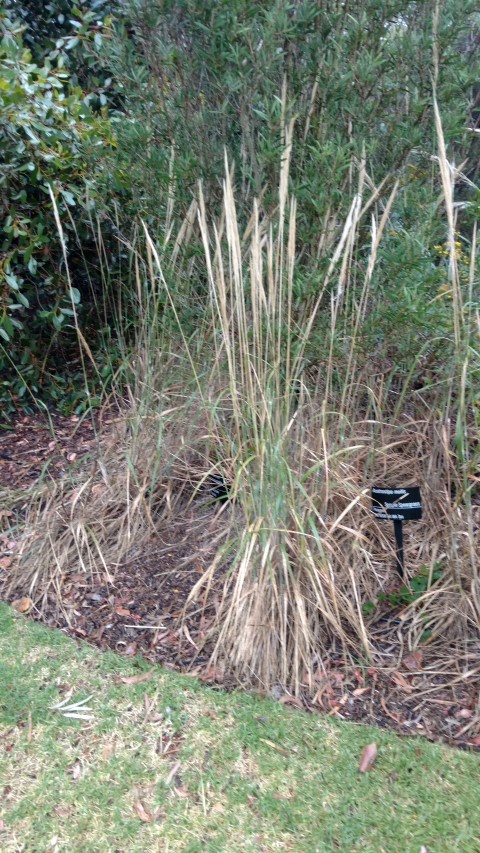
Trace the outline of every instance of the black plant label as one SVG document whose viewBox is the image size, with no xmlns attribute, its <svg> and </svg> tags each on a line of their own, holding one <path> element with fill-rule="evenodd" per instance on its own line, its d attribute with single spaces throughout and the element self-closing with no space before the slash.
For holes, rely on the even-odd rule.
<svg viewBox="0 0 480 853">
<path fill-rule="evenodd" d="M 408 486 L 406 487 L 388 488 L 374 487 L 371 489 L 372 511 L 377 518 L 402 521 L 413 520 L 419 520 L 422 516 L 422 508 L 420 490 L 419 486 Z"/>
</svg>

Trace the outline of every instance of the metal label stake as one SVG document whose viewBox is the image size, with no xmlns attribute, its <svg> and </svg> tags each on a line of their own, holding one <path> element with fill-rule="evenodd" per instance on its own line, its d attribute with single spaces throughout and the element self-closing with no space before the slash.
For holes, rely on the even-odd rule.
<svg viewBox="0 0 480 853">
<path fill-rule="evenodd" d="M 404 560 L 403 537 L 403 525 L 402 520 L 396 519 L 394 521 L 394 531 L 396 543 L 396 569 L 402 579 L 404 576 Z"/>
<path fill-rule="evenodd" d="M 373 487 L 371 491 L 372 511 L 377 519 L 393 519 L 396 545 L 396 569 L 402 580 L 405 574 L 404 559 L 403 534 L 403 520 L 419 520 L 422 516 L 422 508 L 419 486 L 400 488 L 387 488 Z"/>
</svg>

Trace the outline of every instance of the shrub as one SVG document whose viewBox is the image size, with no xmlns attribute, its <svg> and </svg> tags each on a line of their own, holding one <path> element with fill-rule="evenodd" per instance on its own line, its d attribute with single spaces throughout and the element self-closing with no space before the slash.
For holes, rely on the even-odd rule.
<svg viewBox="0 0 480 853">
<path fill-rule="evenodd" d="M 401 363 L 408 373 L 419 346 L 427 349 L 422 368 L 443 357 L 439 337 L 447 337 L 450 312 L 446 299 L 434 300 L 445 277 L 434 246 L 446 237 L 437 202 L 440 190 L 438 175 L 431 170 L 435 144 L 432 99 L 432 53 L 435 42 L 441 60 L 436 83 L 448 155 L 453 163 L 469 159 L 469 170 L 478 159 L 478 138 L 470 129 L 478 68 L 475 51 L 475 4 L 450 0 L 443 4 L 435 35 L 432 24 L 433 4 L 364 0 L 353 6 L 306 0 L 293 4 L 227 0 L 199 3 L 188 0 L 122 0 L 102 60 L 114 78 L 121 108 L 117 125 L 118 146 L 109 152 L 98 191 L 128 240 L 141 215 L 163 249 L 186 214 L 200 178 L 211 213 L 221 208 L 224 149 L 232 165 L 240 225 L 247 227 L 252 197 L 258 197 L 260 217 L 274 220 L 285 127 L 292 123 L 292 150 L 289 190 L 296 196 L 298 256 L 292 290 L 294 317 L 304 323 L 321 291 L 336 240 L 359 184 L 379 187 L 372 210 L 383 211 L 395 180 L 400 181 L 390 217 L 388 238 L 379 247 L 380 258 L 374 272 L 374 289 L 361 326 L 358 355 L 365 360 L 381 349 L 383 364 Z M 317 330 L 306 349 L 306 363 L 314 364 L 329 356 L 330 301 L 337 285 L 333 281 L 325 292 L 326 311 L 318 313 Z M 187 250 L 192 260 L 189 277 L 183 282 L 188 310 L 182 318 L 188 324 L 192 298 L 203 304 L 208 290 L 201 264 L 196 263 L 198 240 L 192 239 Z M 360 281 L 365 270 L 373 235 L 366 219 L 354 251 Z M 362 299 L 353 281 L 349 299 Z M 348 340 L 334 343 L 341 353 L 348 349 Z M 474 189 L 459 188 L 473 201 Z M 354 164 L 365 164 L 359 176 Z"/>
<path fill-rule="evenodd" d="M 0 266 L 3 278 L 0 294 L 0 369 L 2 376 L 0 396 L 13 404 L 29 390 L 35 397 L 43 386 L 48 386 L 47 396 L 60 399 L 65 392 L 65 381 L 58 367 L 59 353 L 68 363 L 75 342 L 72 321 L 75 311 L 81 312 L 81 301 L 92 302 L 90 272 L 82 261 L 93 245 L 88 222 L 95 186 L 92 164 L 94 152 L 111 142 L 109 123 L 104 116 L 92 113 L 79 86 L 71 86 L 68 72 L 48 57 L 38 65 L 23 42 L 23 28 L 18 24 L 4 17 L 1 21 L 0 59 L 3 71 L 0 93 L 2 148 L 0 179 L 2 206 L 2 237 Z M 66 274 L 50 193 L 54 195 L 70 257 L 73 280 L 70 288 Z"/>
</svg>

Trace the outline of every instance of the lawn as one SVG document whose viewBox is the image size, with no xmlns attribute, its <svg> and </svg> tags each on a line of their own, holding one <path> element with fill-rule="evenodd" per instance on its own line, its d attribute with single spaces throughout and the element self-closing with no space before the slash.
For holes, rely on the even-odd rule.
<svg viewBox="0 0 480 853">
<path fill-rule="evenodd" d="M 480 758 L 417 738 L 401 739 L 393 733 L 293 710 L 265 697 L 243 693 L 225 693 L 136 658 L 127 659 L 111 652 L 101 652 L 29 620 L 0 603 L 0 850 L 4 853 L 122 853 L 246 851 L 330 851 L 380 853 L 480 853 Z M 359 773 L 358 764 L 363 748 L 374 741 L 378 748 L 377 758 L 367 773 Z"/>
</svg>

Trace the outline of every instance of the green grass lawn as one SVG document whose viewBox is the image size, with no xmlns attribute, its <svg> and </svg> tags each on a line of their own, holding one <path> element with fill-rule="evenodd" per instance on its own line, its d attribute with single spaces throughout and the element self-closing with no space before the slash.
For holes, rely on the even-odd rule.
<svg viewBox="0 0 480 853">
<path fill-rule="evenodd" d="M 4 853 L 103 853 L 123 853 L 245 851 L 340 851 L 344 853 L 418 853 L 423 845 L 429 853 L 480 853 L 480 758 L 417 739 L 400 739 L 392 733 L 290 710 L 271 700 L 247 694 L 225 694 L 155 666 L 146 680 L 128 684 L 119 679 L 148 672 L 152 666 L 138 658 L 128 659 L 74 642 L 58 631 L 43 628 L 0 604 L 0 850 Z M 68 718 L 55 706 L 73 690 L 67 705 L 89 698 L 85 719 Z M 356 768 L 364 745 L 374 741 L 379 749 L 376 761 L 368 772 L 361 775 Z"/>
</svg>

